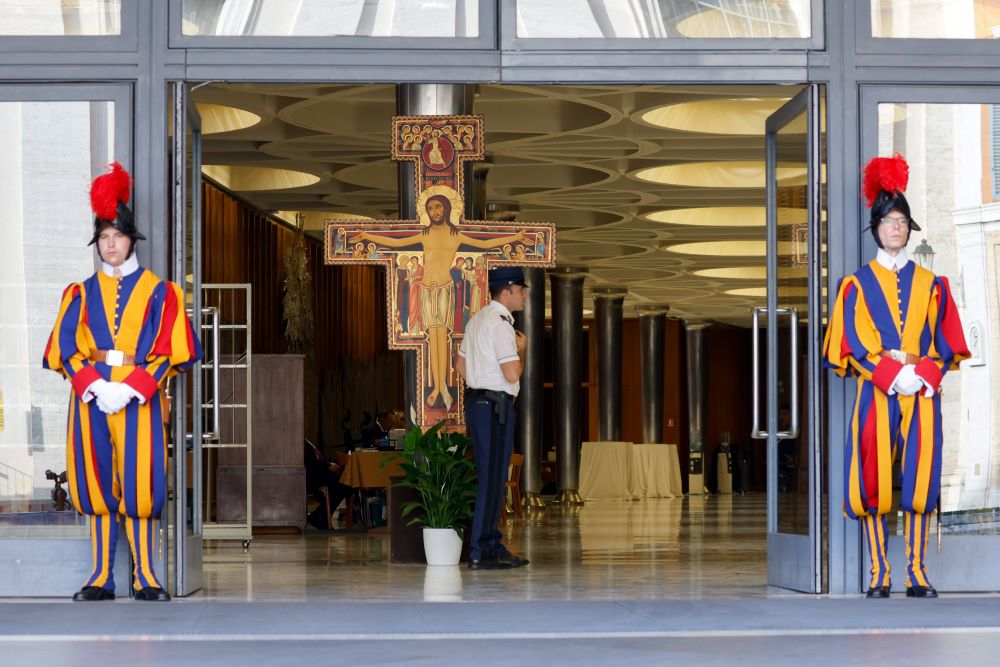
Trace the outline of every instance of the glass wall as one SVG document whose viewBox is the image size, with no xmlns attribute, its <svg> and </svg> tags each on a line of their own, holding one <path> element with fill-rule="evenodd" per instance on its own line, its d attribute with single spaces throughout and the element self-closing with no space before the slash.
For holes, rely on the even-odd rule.
<svg viewBox="0 0 1000 667">
<path fill-rule="evenodd" d="M 121 34 L 121 0 L 0 0 L 0 36 L 105 36 Z"/>
<path fill-rule="evenodd" d="M 914 259 L 925 258 L 924 265 L 949 279 L 973 357 L 961 364 L 961 371 L 947 374 L 943 382 L 942 402 L 944 447 L 942 474 L 942 503 L 944 532 L 1000 534 L 1000 437 L 1000 375 L 990 361 L 1000 356 L 1000 203 L 997 196 L 999 109 L 992 104 L 879 104 L 879 155 L 904 154 L 910 166 L 910 181 L 906 192 L 913 218 L 923 229 L 912 233 L 908 249 Z"/>
<path fill-rule="evenodd" d="M 270 36 L 274 37 L 339 36 L 399 37 L 477 37 L 479 33 L 479 0 L 182 0 L 182 34 L 186 36 Z"/>
<path fill-rule="evenodd" d="M 33 534 L 40 525 L 49 526 L 44 535 L 84 535 L 83 519 L 52 495 L 56 482 L 46 476 L 65 472 L 66 420 L 70 386 L 59 374 L 41 368 L 46 343 L 65 287 L 92 274 L 96 263 L 88 245 L 93 229 L 88 195 L 91 178 L 105 171 L 114 154 L 114 102 L 54 101 L 50 102 L 0 102 L 0 198 L 6 205 L 0 226 L 0 372 L 0 536 Z"/>
<path fill-rule="evenodd" d="M 631 0 L 517 0 L 517 37 L 522 38 L 807 38 L 811 36 L 811 0 L 657 0 L 642 2 Z"/>
<path fill-rule="evenodd" d="M 872 36 L 882 38 L 976 39 L 993 39 L 1000 35 L 1000 0 L 870 0 Z"/>
</svg>

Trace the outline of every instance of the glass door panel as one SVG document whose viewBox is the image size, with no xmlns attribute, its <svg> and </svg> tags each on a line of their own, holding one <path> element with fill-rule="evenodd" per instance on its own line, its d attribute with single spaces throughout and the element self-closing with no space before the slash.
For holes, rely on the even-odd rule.
<svg viewBox="0 0 1000 667">
<path fill-rule="evenodd" d="M 172 462 L 173 466 L 171 520 L 173 535 L 173 593 L 185 597 L 202 587 L 202 456 L 205 376 L 200 362 L 191 372 L 178 376 L 174 382 Z M 172 207 L 173 215 L 173 280 L 183 287 L 188 314 L 204 344 L 206 316 L 217 325 L 218 319 L 202 312 L 201 278 L 202 274 L 201 249 L 201 127 L 200 118 L 185 84 L 179 82 L 172 85 L 173 112 L 172 134 L 173 142 L 172 163 L 173 185 Z M 206 354 L 216 355 L 211 343 L 214 338 L 209 336 Z"/>
<path fill-rule="evenodd" d="M 1000 590 L 1000 573 L 990 565 L 1000 549 L 1000 377 L 992 361 L 1000 356 L 1000 151 L 1000 90 L 867 89 L 864 95 L 866 118 L 863 145 L 863 156 L 904 154 L 911 173 L 906 193 L 912 216 L 922 229 L 912 232 L 907 248 L 911 259 L 949 281 L 972 357 L 961 363 L 959 372 L 949 371 L 942 380 L 941 409 L 943 442 L 939 520 L 933 520 L 927 558 L 928 575 L 936 588 L 949 591 Z M 902 525 L 895 511 L 890 516 L 889 557 L 893 573 L 906 571 Z M 862 262 L 874 255 L 875 247 L 868 239 Z M 904 584 L 903 576 L 892 576 L 894 588 Z M 893 496 L 898 509 L 898 483 Z"/>
<path fill-rule="evenodd" d="M 819 441 L 818 332 L 819 285 L 822 272 L 820 177 L 820 121 L 818 89 L 814 86 L 807 88 L 769 118 L 766 125 L 767 175 L 767 307 L 754 310 L 755 326 L 765 325 L 766 354 L 754 356 L 757 364 L 766 363 L 764 426 L 754 435 L 767 439 L 768 548 L 769 584 L 809 592 L 822 591 L 821 547 L 821 523 L 819 519 Z"/>
<path fill-rule="evenodd" d="M 7 206 L 0 222 L 0 273 L 0 596 L 23 595 L 67 596 L 78 590 L 92 569 L 88 519 L 75 511 L 66 484 L 66 427 L 70 386 L 59 374 L 42 368 L 42 360 L 65 287 L 93 275 L 98 262 L 89 244 L 94 229 L 88 195 L 91 179 L 106 172 L 108 163 L 117 160 L 130 169 L 131 95 L 130 86 L 0 86 L 0 196 Z M 130 577 L 127 542 L 120 539 L 114 575 L 121 595 L 128 595 Z"/>
</svg>

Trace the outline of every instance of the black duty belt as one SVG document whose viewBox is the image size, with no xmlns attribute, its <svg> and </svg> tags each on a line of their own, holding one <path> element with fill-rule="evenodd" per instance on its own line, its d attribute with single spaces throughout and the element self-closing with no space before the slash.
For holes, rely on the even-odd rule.
<svg viewBox="0 0 1000 667">
<path fill-rule="evenodd" d="M 467 400 L 470 399 L 486 398 L 494 403 L 494 411 L 497 415 L 499 424 L 505 424 L 507 416 L 507 406 L 514 401 L 515 397 L 503 391 L 475 388 L 467 388 L 466 391 Z"/>
</svg>

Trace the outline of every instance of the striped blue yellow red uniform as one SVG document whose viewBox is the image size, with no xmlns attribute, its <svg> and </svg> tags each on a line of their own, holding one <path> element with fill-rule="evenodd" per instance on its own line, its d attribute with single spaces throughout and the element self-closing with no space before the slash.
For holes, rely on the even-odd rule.
<svg viewBox="0 0 1000 667">
<path fill-rule="evenodd" d="M 141 267 L 122 278 L 111 277 L 100 271 L 81 283 L 71 284 L 64 292 L 56 321 L 45 351 L 43 366 L 63 374 L 72 384 L 68 422 L 66 463 L 69 490 L 76 510 L 89 517 L 94 567 L 85 585 L 114 589 L 113 563 L 120 522 L 124 524 L 133 555 L 135 589 L 162 587 L 154 572 L 152 556 L 158 531 L 158 520 L 166 498 L 166 440 L 164 403 L 159 391 L 167 379 L 193 366 L 202 356 L 201 344 L 186 315 L 182 290 Z M 100 411 L 95 400 L 83 401 L 88 388 L 97 379 L 126 383 L 145 398 L 144 404 L 134 397 L 122 411 L 109 416 Z M 94 358 L 95 352 L 117 350 L 134 357 L 134 365 L 111 366 Z"/>
<path fill-rule="evenodd" d="M 857 377 L 857 394 L 846 440 L 844 480 L 844 514 L 863 523 L 872 561 L 872 587 L 889 586 L 889 568 L 886 556 L 886 515 L 892 507 L 892 466 L 897 453 L 901 454 L 902 492 L 900 502 L 903 512 L 908 561 L 907 585 L 928 586 L 924 564 L 930 512 L 936 507 L 940 490 L 942 439 L 940 384 L 945 374 L 969 356 L 960 318 L 946 278 L 938 276 L 910 261 L 896 273 L 874 260 L 841 281 L 824 340 L 825 364 L 841 377 Z M 882 353 L 894 349 L 919 357 L 914 370 L 927 386 L 912 397 L 889 392 L 904 364 Z"/>
</svg>

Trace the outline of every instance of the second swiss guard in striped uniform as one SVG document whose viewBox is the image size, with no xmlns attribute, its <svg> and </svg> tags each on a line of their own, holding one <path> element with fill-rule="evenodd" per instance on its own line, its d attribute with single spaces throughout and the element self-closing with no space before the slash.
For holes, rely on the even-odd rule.
<svg viewBox="0 0 1000 667">
<path fill-rule="evenodd" d="M 92 277 L 66 287 L 42 365 L 62 374 L 71 382 L 67 440 L 67 473 L 69 490 L 76 509 L 89 517 L 94 569 L 73 599 L 77 601 L 114 600 L 113 562 L 120 528 L 124 526 L 134 561 L 134 595 L 137 600 L 164 601 L 171 599 L 152 568 L 160 514 L 166 497 L 166 441 L 164 403 L 159 392 L 168 378 L 192 367 L 201 357 L 203 351 L 186 313 L 183 293 L 178 285 L 163 280 L 139 265 L 135 250 L 138 241 L 146 239 L 137 229 L 128 203 L 131 184 L 129 174 L 116 162 L 110 172 L 93 180 L 90 199 L 95 216 L 92 245 L 96 243 L 102 266 Z"/>
<path fill-rule="evenodd" d="M 890 158 L 875 158 L 866 165 L 863 185 L 870 211 L 869 227 L 879 249 L 875 259 L 841 281 L 824 342 L 825 362 L 841 377 L 857 376 L 858 390 L 846 441 L 844 505 L 845 515 L 862 522 L 872 566 L 867 598 L 888 598 L 890 593 L 890 571 L 887 555 L 887 516 L 892 504 L 892 466 L 897 453 L 901 458 L 902 491 L 901 495 L 907 558 L 906 597 L 938 597 L 928 579 L 925 560 L 931 514 L 939 500 L 942 453 L 941 402 L 940 386 L 943 376 L 969 356 L 958 312 L 947 279 L 921 267 L 909 259 L 906 250 L 911 230 L 919 231 L 903 192 L 908 182 L 908 166 L 900 155 Z"/>
</svg>

